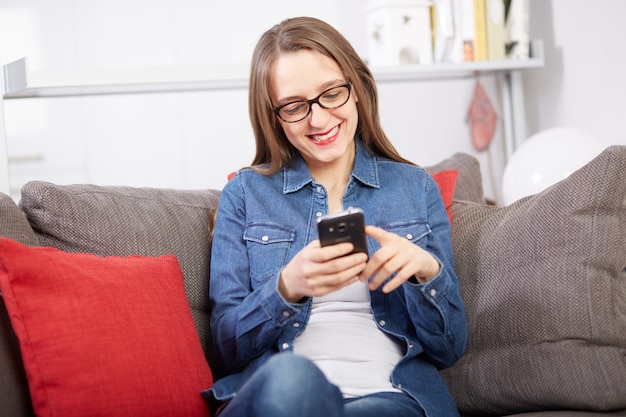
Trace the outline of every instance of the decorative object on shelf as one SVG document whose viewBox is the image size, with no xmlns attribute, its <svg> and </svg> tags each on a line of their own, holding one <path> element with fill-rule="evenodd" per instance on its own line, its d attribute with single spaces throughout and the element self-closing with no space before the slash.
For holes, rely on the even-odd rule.
<svg viewBox="0 0 626 417">
<path fill-rule="evenodd" d="M 463 46 L 463 62 L 470 62 L 475 60 L 476 27 L 474 7 L 474 0 L 459 0 L 460 2 L 459 7 L 461 12 L 459 20 L 460 22 L 460 29 Z"/>
<path fill-rule="evenodd" d="M 487 149 L 493 138 L 497 120 L 497 115 L 490 101 L 479 80 L 476 80 L 474 93 L 469 112 L 469 117 L 471 137 L 472 144 L 477 151 L 483 151 Z"/>
<path fill-rule="evenodd" d="M 586 164 L 598 155 L 606 148 L 606 144 L 584 131 L 573 127 L 556 127 L 539 132 L 532 136 L 521 145 L 512 156 L 507 164 L 503 175 L 502 190 L 504 205 L 508 205 L 524 197 L 536 194 L 567 177 L 572 173 Z"/>
<path fill-rule="evenodd" d="M 380 66 L 406 64 L 432 64 L 432 42 L 430 12 L 431 1 L 427 0 L 399 0 L 391 1 L 371 0 L 366 8 L 368 36 L 369 64 L 373 66 Z"/>
</svg>

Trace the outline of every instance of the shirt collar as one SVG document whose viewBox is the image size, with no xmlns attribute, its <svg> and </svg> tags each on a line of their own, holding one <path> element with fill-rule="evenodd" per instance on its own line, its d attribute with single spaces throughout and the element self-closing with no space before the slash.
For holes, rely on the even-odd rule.
<svg viewBox="0 0 626 417">
<path fill-rule="evenodd" d="M 355 163 L 351 176 L 363 184 L 375 188 L 379 188 L 378 168 L 376 157 L 370 154 L 360 139 L 356 136 L 355 140 L 356 144 Z M 285 194 L 299 190 L 307 184 L 314 182 L 309 170 L 304 160 L 299 153 L 297 153 L 292 166 L 288 168 L 283 168 L 284 180 L 283 193 Z"/>
</svg>

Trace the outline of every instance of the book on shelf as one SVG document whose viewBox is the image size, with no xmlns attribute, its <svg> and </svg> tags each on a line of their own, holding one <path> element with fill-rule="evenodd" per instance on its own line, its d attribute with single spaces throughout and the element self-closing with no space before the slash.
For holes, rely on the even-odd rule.
<svg viewBox="0 0 626 417">
<path fill-rule="evenodd" d="M 506 58 L 505 47 L 505 27 L 504 23 L 505 17 L 503 0 L 486 0 L 485 7 L 486 15 L 488 60 L 502 60 Z"/>
<path fill-rule="evenodd" d="M 479 61 L 485 61 L 489 59 L 487 45 L 487 35 L 486 8 L 486 0 L 472 0 L 474 23 L 474 30 L 475 34 L 474 39 L 474 60 Z"/>
<path fill-rule="evenodd" d="M 431 10 L 433 32 L 434 48 L 434 62 L 457 63 L 463 62 L 463 42 L 461 24 L 460 0 L 434 0 Z"/>
<path fill-rule="evenodd" d="M 529 0 L 504 0 L 505 10 L 505 47 L 507 59 L 520 60 L 528 59 L 530 55 L 529 18 L 529 8 L 530 10 Z"/>
</svg>

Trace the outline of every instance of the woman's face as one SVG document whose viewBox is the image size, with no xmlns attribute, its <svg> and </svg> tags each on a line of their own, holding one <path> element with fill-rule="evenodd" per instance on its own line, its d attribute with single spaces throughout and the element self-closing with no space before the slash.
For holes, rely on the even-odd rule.
<svg viewBox="0 0 626 417">
<path fill-rule="evenodd" d="M 348 100 L 343 106 L 333 109 L 324 109 L 317 104 L 312 104 L 310 115 L 295 123 L 288 123 L 278 118 L 288 140 L 300 153 L 311 170 L 329 168 L 333 166 L 351 166 L 354 155 L 354 139 L 358 123 L 357 98 L 353 90 Z M 270 94 L 273 106 L 277 107 L 293 101 L 313 99 L 328 89 L 344 84 L 348 81 L 335 61 L 316 51 L 303 50 L 283 55 L 274 63 L 271 72 Z"/>
</svg>

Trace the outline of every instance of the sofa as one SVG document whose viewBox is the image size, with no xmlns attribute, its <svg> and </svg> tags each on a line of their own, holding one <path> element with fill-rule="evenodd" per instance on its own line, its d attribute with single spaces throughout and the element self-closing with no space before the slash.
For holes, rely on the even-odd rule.
<svg viewBox="0 0 626 417">
<path fill-rule="evenodd" d="M 219 198 L 219 190 L 184 190 L 92 185 L 60 185 L 34 180 L 23 187 L 18 205 L 8 195 L 0 195 L 0 416 L 198 416 L 212 413 L 199 393 L 222 374 L 211 350 L 208 300 L 211 224 Z M 470 334 L 466 354 L 452 367 L 441 371 L 463 416 L 585 416 L 626 415 L 626 146 L 611 146 L 583 167 L 552 187 L 502 208 L 485 202 L 479 163 L 473 156 L 459 152 L 427 169 L 438 182 L 451 220 L 455 266 L 465 304 Z"/>
</svg>

